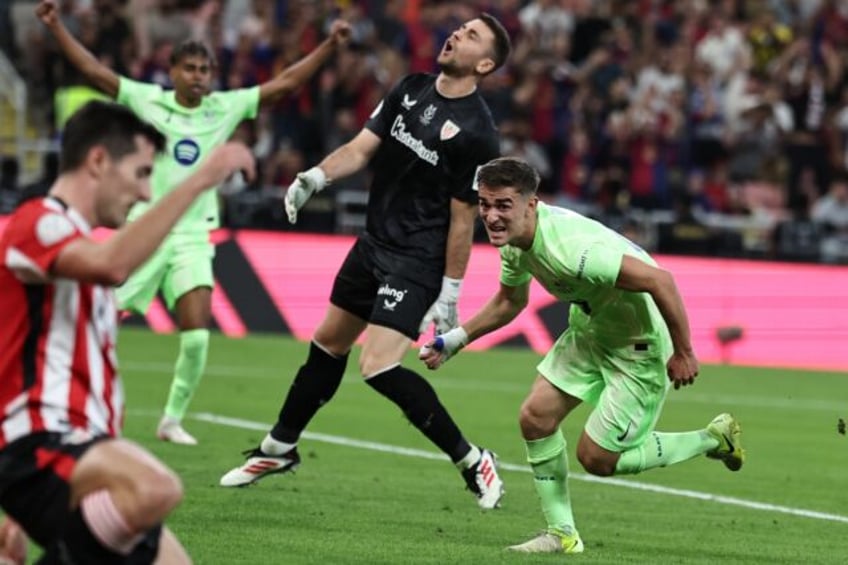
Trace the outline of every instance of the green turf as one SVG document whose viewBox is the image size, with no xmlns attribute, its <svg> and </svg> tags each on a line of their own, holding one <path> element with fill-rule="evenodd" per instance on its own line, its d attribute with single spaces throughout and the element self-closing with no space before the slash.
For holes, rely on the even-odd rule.
<svg viewBox="0 0 848 565">
<path fill-rule="evenodd" d="M 201 442 L 196 448 L 177 447 L 153 440 L 153 431 L 167 391 L 177 338 L 124 329 L 119 347 L 128 398 L 127 436 L 147 446 L 183 477 L 187 497 L 168 522 L 198 564 L 260 563 L 385 564 L 424 563 L 553 563 L 563 556 L 528 557 L 506 554 L 503 547 L 532 536 L 544 526 L 529 473 L 519 470 L 501 472 L 508 488 L 502 510 L 482 514 L 450 463 L 306 439 L 300 443 L 304 462 L 297 474 L 273 477 L 247 489 L 224 489 L 217 486 L 221 474 L 242 461 L 240 451 L 255 445 L 265 432 L 194 420 L 185 425 Z M 749 460 L 741 473 L 730 473 L 719 463 L 706 458 L 624 479 L 634 482 L 844 517 L 842 522 L 587 481 L 572 452 L 588 411 L 581 407 L 564 425 L 571 458 L 573 504 L 586 553 L 568 558 L 583 563 L 848 563 L 848 488 L 845 473 L 848 438 L 836 433 L 836 418 L 848 415 L 848 376 L 840 374 L 705 366 L 695 388 L 671 392 L 658 428 L 675 432 L 704 426 L 717 412 L 731 410 L 741 419 Z M 538 356 L 525 351 L 503 350 L 483 353 L 463 353 L 429 378 L 469 438 L 497 452 L 503 462 L 523 466 L 524 451 L 516 423 L 518 408 L 534 376 Z M 306 344 L 271 336 L 234 340 L 213 336 L 207 373 L 191 411 L 233 417 L 268 425 L 273 421 L 289 382 L 306 354 Z M 434 448 L 403 419 L 398 410 L 360 381 L 353 358 L 344 382 L 335 398 L 311 423 L 310 432 L 435 452 Z M 420 367 L 411 353 L 409 366 Z"/>
</svg>

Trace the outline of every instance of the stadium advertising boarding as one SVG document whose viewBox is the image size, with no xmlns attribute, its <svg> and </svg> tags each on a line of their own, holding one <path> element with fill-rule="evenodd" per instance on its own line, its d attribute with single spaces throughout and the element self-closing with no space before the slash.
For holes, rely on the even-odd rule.
<svg viewBox="0 0 848 565">
<path fill-rule="evenodd" d="M 707 363 L 725 362 L 748 365 L 843 370 L 848 367 L 848 293 L 844 291 L 848 267 L 736 260 L 657 256 L 658 263 L 674 273 L 689 312 L 694 344 L 700 360 Z M 213 293 L 214 327 L 236 338 L 250 332 L 288 333 L 307 341 L 323 316 L 334 277 L 353 241 L 351 237 L 269 232 L 220 230 L 214 234 L 217 245 L 215 268 L 217 286 Z M 566 326 L 567 308 L 553 299 L 534 281 L 528 308 L 510 325 L 474 342 L 470 347 L 477 350 L 499 345 L 527 346 L 543 354 Z M 460 302 L 460 316 L 478 310 L 498 286 L 499 260 L 497 250 L 485 243 L 474 247 Z M 174 320 L 157 299 L 145 318 L 133 320 L 161 332 L 175 331 Z"/>
</svg>

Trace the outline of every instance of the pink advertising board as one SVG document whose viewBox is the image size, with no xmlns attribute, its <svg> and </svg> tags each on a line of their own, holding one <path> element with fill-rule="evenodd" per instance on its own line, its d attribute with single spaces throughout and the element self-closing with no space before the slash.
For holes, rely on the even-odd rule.
<svg viewBox="0 0 848 565">
<path fill-rule="evenodd" d="M 839 370 L 848 369 L 848 267 L 792 264 L 741 260 L 657 256 L 659 263 L 675 275 L 689 312 L 695 348 L 702 362 L 726 362 L 749 365 Z M 236 338 L 252 331 L 288 331 L 300 340 L 308 340 L 324 314 L 334 275 L 353 241 L 353 237 L 270 232 L 221 230 L 212 237 L 227 253 L 219 253 L 215 268 L 219 283 L 213 295 L 213 314 L 217 329 Z M 567 310 L 534 283 L 529 307 L 510 325 L 472 344 L 474 350 L 505 343 L 528 345 L 540 353 L 547 350 L 566 323 Z M 470 315 L 485 302 L 498 287 L 499 264 L 497 250 L 483 243 L 474 247 L 459 306 L 461 317 Z M 174 331 L 173 319 L 158 301 L 147 314 L 145 323 L 156 331 Z M 723 346 L 717 338 L 718 328 L 734 326 L 742 329 L 741 338 Z M 256 304 L 267 304 L 277 311 L 262 306 L 258 309 L 274 315 L 275 322 L 256 324 Z M 249 277 L 254 285 L 248 290 L 241 282 Z M 5 219 L 0 218 L 0 231 Z"/>
<path fill-rule="evenodd" d="M 838 267 L 737 260 L 658 256 L 659 263 L 674 274 L 688 308 L 695 347 L 703 362 L 730 362 L 749 365 L 835 369 L 848 369 L 848 267 Z M 347 237 L 282 234 L 243 231 L 233 234 L 289 324 L 293 334 L 300 339 L 308 339 L 324 312 L 335 272 L 353 240 Z M 556 337 L 542 319 L 539 311 L 554 304 L 555 300 L 534 282 L 529 307 L 510 325 L 472 344 L 473 349 L 482 349 L 519 337 L 540 353 L 546 351 Z M 459 306 L 461 315 L 470 315 L 485 302 L 498 287 L 499 260 L 497 250 L 483 243 L 474 247 Z M 740 326 L 743 332 L 738 341 L 722 346 L 716 336 L 717 330 L 726 326 Z"/>
</svg>

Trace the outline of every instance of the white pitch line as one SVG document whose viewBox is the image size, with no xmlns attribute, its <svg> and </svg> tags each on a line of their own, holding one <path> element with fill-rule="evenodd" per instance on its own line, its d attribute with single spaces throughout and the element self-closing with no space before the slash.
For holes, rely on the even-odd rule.
<svg viewBox="0 0 848 565">
<path fill-rule="evenodd" d="M 761 396 L 754 397 L 707 393 L 703 393 L 688 389 L 683 392 L 669 397 L 669 401 L 675 404 L 695 404 L 726 405 L 757 408 L 827 412 L 838 415 L 845 407 L 844 402 L 821 399 L 801 399 Z M 448 376 L 443 373 L 439 376 L 427 373 L 428 380 L 439 388 L 445 389 L 494 392 L 525 395 L 533 382 L 529 372 L 525 382 L 488 382 L 456 376 Z M 204 375 L 210 377 L 237 377 L 241 379 L 281 380 L 280 375 L 273 370 L 257 367 L 212 365 L 207 365 Z M 136 362 L 122 362 L 120 366 L 124 373 L 135 371 L 155 373 L 171 376 L 173 372 L 173 362 Z M 357 385 L 363 382 L 358 377 L 353 379 L 345 378 L 341 383 Z"/>
<path fill-rule="evenodd" d="M 691 490 L 673 488 L 652 484 L 614 478 L 605 478 L 579 473 L 570 473 L 569 478 L 581 481 L 610 485 L 651 492 L 714 502 L 722 504 L 821 520 L 839 522 L 848 524 L 848 516 L 790 507 Z M 433 460 L 448 460 L 445 455 L 422 450 L 332 435 L 305 431 L 302 437 L 320 442 L 381 452 Z M 225 426 L 265 432 L 270 428 L 268 424 L 237 418 L 227 417 L 209 413 L 189 414 L 191 419 Z M 499 468 L 508 471 L 531 472 L 528 466 L 503 462 L 499 462 Z"/>
</svg>

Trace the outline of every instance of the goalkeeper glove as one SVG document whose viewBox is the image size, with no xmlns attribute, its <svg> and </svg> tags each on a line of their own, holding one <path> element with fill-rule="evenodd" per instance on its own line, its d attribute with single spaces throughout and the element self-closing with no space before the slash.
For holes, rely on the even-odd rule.
<svg viewBox="0 0 848 565">
<path fill-rule="evenodd" d="M 285 208 L 290 223 L 295 224 L 297 220 L 297 216 L 298 212 L 313 194 L 322 190 L 328 183 L 325 173 L 319 167 L 315 166 L 305 172 L 298 173 L 295 181 L 291 183 L 286 192 L 284 200 Z"/>
<path fill-rule="evenodd" d="M 456 327 L 458 323 L 457 303 L 462 283 L 462 279 L 455 279 L 445 276 L 443 280 L 441 291 L 437 300 L 433 303 L 423 319 L 419 329 L 420 333 L 424 333 L 432 322 L 435 324 L 434 334 L 442 334 Z"/>
<path fill-rule="evenodd" d="M 460 350 L 468 343 L 468 336 L 465 330 L 461 326 L 453 329 L 443 334 L 438 335 L 432 340 L 421 347 L 419 351 L 419 357 L 429 369 L 434 370 L 438 368 Z"/>
</svg>

